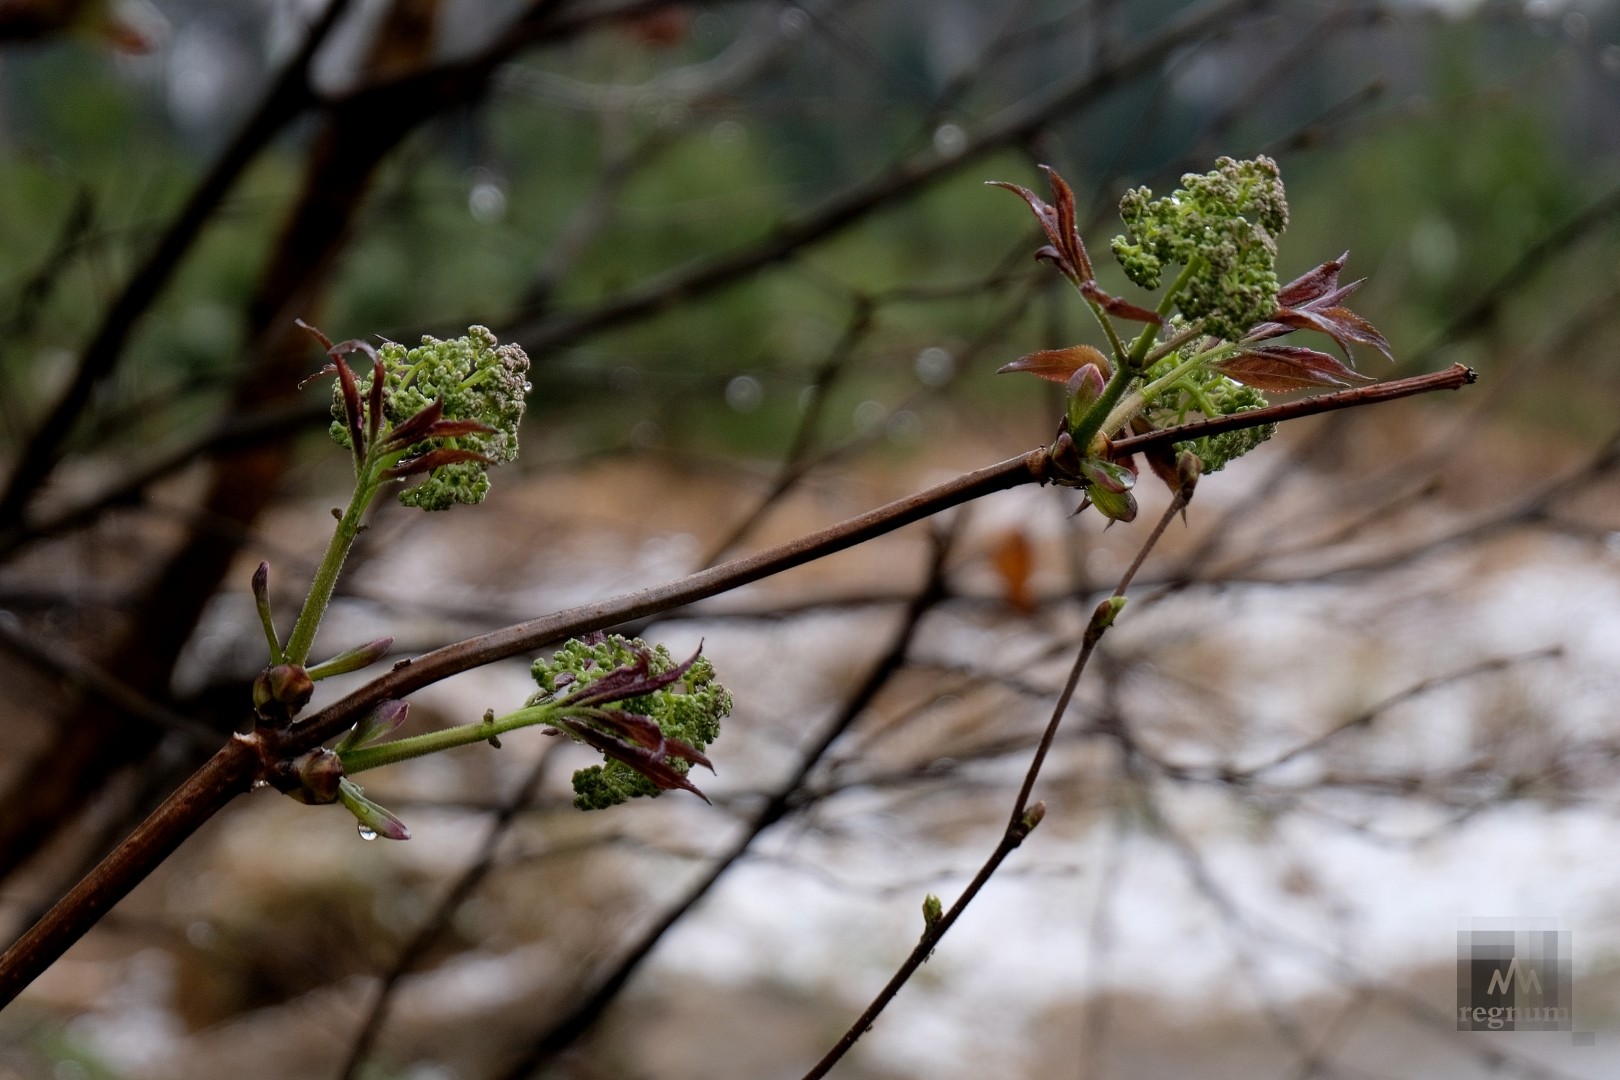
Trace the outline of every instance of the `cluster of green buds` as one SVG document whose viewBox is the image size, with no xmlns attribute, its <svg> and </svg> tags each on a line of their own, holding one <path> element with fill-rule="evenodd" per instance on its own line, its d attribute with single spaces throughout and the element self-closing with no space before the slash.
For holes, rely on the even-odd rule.
<svg viewBox="0 0 1620 1080">
<path fill-rule="evenodd" d="M 409 839 L 410 831 L 396 815 L 369 799 L 351 777 L 363 771 L 475 743 L 501 748 L 500 737 L 516 729 L 539 726 L 551 734 L 565 734 L 601 753 L 605 761 L 574 774 L 575 805 L 581 809 L 601 809 L 634 798 L 680 788 L 708 800 L 687 775 L 694 764 L 714 770 L 703 750 L 718 737 L 721 720 L 730 712 L 731 698 L 700 651 L 684 662 L 675 662 L 665 647 L 599 633 L 565 643 L 551 659 L 537 661 L 532 671 L 540 688 L 521 708 L 501 716 L 487 710 L 482 720 L 414 736 L 390 739 L 407 718 L 407 703 L 387 700 L 369 713 L 332 748 L 321 748 L 290 761 L 269 763 L 264 774 L 269 783 L 303 803 L 341 803 L 357 818 L 362 838 Z"/>
<path fill-rule="evenodd" d="M 643 641 L 599 634 L 568 642 L 550 658 L 536 661 L 530 671 L 540 689 L 530 700 L 529 707 L 555 710 L 552 726 L 605 753 L 606 762 L 577 771 L 573 777 L 576 807 L 583 810 L 603 809 L 637 797 L 653 797 L 676 787 L 702 795 L 686 776 L 693 763 L 713 769 L 702 753 L 719 735 L 720 722 L 730 711 L 733 699 L 716 679 L 712 664 L 699 653 L 683 663 L 676 663 L 662 644 L 650 649 Z"/>
<path fill-rule="evenodd" d="M 1175 305 L 1188 321 L 1201 320 L 1204 333 L 1235 342 L 1275 308 L 1279 288 L 1275 270 L 1276 240 L 1288 226 L 1288 206 L 1276 162 L 1263 156 L 1247 161 L 1219 158 L 1213 171 L 1203 175 L 1187 174 L 1174 194 L 1154 200 L 1148 187 L 1134 188 L 1122 197 L 1118 208 L 1128 235 L 1114 238 L 1111 249 L 1129 278 L 1143 288 L 1158 289 L 1166 263 L 1182 266 L 1183 281 Z"/>
<path fill-rule="evenodd" d="M 463 337 L 443 341 L 425 335 L 416 349 L 389 342 L 376 349 L 360 341 L 333 347 L 323 336 L 339 378 L 333 390 L 333 439 L 354 451 L 358 463 L 371 449 L 392 460 L 378 464 L 389 479 L 425 474 L 425 479 L 399 493 L 403 505 L 439 511 L 457 503 L 478 504 L 489 490 L 488 466 L 513 460 L 518 450 L 518 427 L 525 410 L 529 359 L 517 344 L 501 345 L 487 328 L 473 325 Z M 346 375 L 340 352 L 363 351 L 373 359 L 372 371 L 359 379 Z"/>
<path fill-rule="evenodd" d="M 1113 239 L 1112 249 L 1131 281 L 1147 289 L 1160 288 L 1168 265 L 1181 267 L 1152 309 L 1108 294 L 1100 288 L 1078 229 L 1073 192 L 1056 171 L 1046 169 L 1054 193 L 1052 204 L 1019 185 L 993 182 L 1019 195 L 1034 213 L 1050 242 L 1035 253 L 1071 280 L 1098 320 L 1113 355 L 1087 345 L 1031 353 L 1000 369 L 1028 372 L 1066 387 L 1067 411 L 1050 455 L 1053 480 L 1085 491 L 1085 501 L 1113 521 L 1132 521 L 1137 511 L 1133 490 L 1139 470 L 1130 455 L 1114 451 L 1114 441 L 1198 420 L 1232 416 L 1266 407 L 1264 393 L 1351 385 L 1365 378 L 1343 361 L 1308 347 L 1265 343 L 1296 329 L 1328 334 L 1349 360 L 1351 344 L 1370 346 L 1389 356 L 1388 342 L 1343 302 L 1362 282 L 1337 283 L 1347 253 L 1280 287 L 1275 273 L 1276 239 L 1288 225 L 1288 203 L 1275 161 L 1259 156 L 1247 162 L 1222 157 L 1210 173 L 1184 175 L 1177 191 L 1156 200 L 1146 187 L 1127 192 L 1119 208 L 1128 233 Z M 1142 455 L 1173 492 L 1183 490 L 1187 475 L 1215 471 L 1265 441 L 1274 426 L 1258 422 L 1248 428 L 1183 441 Z M 1121 336 L 1116 319 L 1144 325 L 1129 343 Z"/>
</svg>

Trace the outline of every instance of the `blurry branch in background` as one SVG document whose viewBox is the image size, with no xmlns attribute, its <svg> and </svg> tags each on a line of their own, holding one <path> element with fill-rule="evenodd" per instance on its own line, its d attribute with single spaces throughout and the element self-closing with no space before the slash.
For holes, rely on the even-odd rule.
<svg viewBox="0 0 1620 1080">
<path fill-rule="evenodd" d="M 69 385 L 17 457 L 0 498 L 0 551 L 11 547 L 8 536 L 22 524 L 28 502 L 60 460 L 65 443 L 90 401 L 95 387 L 113 371 L 137 322 L 157 299 L 228 192 L 275 136 L 313 101 L 308 74 L 315 55 L 349 5 L 351 0 L 330 0 L 300 46 L 188 198 L 183 207 L 108 309 L 84 350 Z"/>
<path fill-rule="evenodd" d="M 456 912 L 475 893 L 495 867 L 498 850 L 513 823 L 534 798 L 545 776 L 553 755 L 563 744 L 557 744 L 544 751 L 513 793 L 495 812 L 481 845 L 471 861 L 396 955 L 388 970 L 380 976 L 375 995 L 355 1037 L 339 1074 L 340 1080 L 349 1080 L 356 1076 L 375 1045 L 388 1016 L 395 988 L 447 931 Z"/>
<path fill-rule="evenodd" d="M 1225 27 L 1235 18 L 1263 4 L 1263 0 L 1211 0 L 1177 16 L 1168 26 L 1097 71 L 1085 71 L 990 118 L 955 152 L 947 155 L 931 149 L 899 162 L 872 179 L 859 183 L 813 210 L 786 221 L 761 240 L 726 253 L 707 256 L 581 310 L 508 326 L 503 333 L 537 356 L 595 331 L 645 318 L 735 282 L 845 228 L 992 153 L 1027 140 L 1056 118 L 1071 116 L 1102 99 L 1108 92 L 1150 71 L 1180 46 Z"/>
<path fill-rule="evenodd" d="M 95 698 L 155 727 L 181 733 L 197 745 L 211 751 L 218 747 L 222 733 L 159 704 L 79 655 L 74 650 L 23 632 L 9 613 L 0 613 L 0 646 L 19 660 L 43 673 L 57 678 L 75 690 Z"/>
</svg>

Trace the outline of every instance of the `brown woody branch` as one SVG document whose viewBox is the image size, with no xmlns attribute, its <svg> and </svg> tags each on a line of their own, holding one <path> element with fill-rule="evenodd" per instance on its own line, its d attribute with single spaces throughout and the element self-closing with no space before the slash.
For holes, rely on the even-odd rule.
<svg viewBox="0 0 1620 1080">
<path fill-rule="evenodd" d="M 537 649 L 549 643 L 690 604 L 841 551 L 993 492 L 1050 480 L 1048 452 L 1042 448 L 958 477 L 828 528 L 671 582 L 498 629 L 396 664 L 393 670 L 286 730 L 233 738 L 0 958 L 0 1008 L 9 1002 L 219 809 L 249 787 L 264 759 L 291 758 L 340 735 L 379 702 L 399 698 L 452 675 Z M 1473 372 L 1459 364 L 1446 371 L 1327 395 L 1211 421 L 1203 421 L 1115 443 L 1117 451 L 1131 451 L 1248 426 L 1466 385 L 1474 380 Z"/>
</svg>

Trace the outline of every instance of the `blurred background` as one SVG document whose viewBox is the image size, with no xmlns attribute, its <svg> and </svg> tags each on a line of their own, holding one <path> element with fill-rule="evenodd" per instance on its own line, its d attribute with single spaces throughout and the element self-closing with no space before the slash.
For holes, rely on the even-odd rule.
<svg viewBox="0 0 1620 1080">
<path fill-rule="evenodd" d="M 322 361 L 294 317 L 345 337 L 407 341 L 485 323 L 533 358 L 523 454 L 480 507 L 430 515 L 381 504 L 349 567 L 316 653 L 392 633 L 399 655 L 684 574 L 1049 442 L 1062 409 L 1054 387 L 995 369 L 1030 350 L 1100 340 L 1084 304 L 1044 265 L 1028 209 L 986 179 L 1043 187 L 1037 162 L 1070 178 L 1105 288 L 1138 298 L 1106 254 L 1120 192 L 1263 151 L 1279 160 L 1293 211 L 1278 263 L 1285 279 L 1348 250 L 1357 307 L 1395 346 L 1356 363 L 1380 380 L 1466 362 L 1481 378 L 1466 391 L 1300 421 L 1203 484 L 1133 586 L 1132 604 L 1091 665 L 1036 791 L 1049 812 L 835 1075 L 853 1078 L 1620 1076 L 1620 836 L 1614 776 L 1620 751 L 1620 12 L 1611 3 L 740 0 L 244 0 L 240 3 L 4 0 L 0 14 L 0 922 L 18 934 L 243 721 L 264 647 L 247 584 L 262 559 L 287 625 L 347 493 L 345 457 L 326 438 L 328 390 L 296 388 Z M 684 656 L 700 643 L 737 699 L 704 788 L 587 815 L 570 807 L 569 774 L 592 756 L 534 731 L 377 772 L 366 787 L 413 827 L 409 843 L 363 843 L 346 813 L 258 792 L 234 802 L 0 1017 L 0 1078 L 794 1078 L 806 1073 L 916 942 L 927 893 L 951 902 L 993 847 L 1096 599 L 1111 589 L 1168 499 L 1148 492 L 1139 521 L 1108 529 L 1067 490 L 1022 488 L 636 628 Z M 1576 1033 L 1456 1031 L 1456 932 L 1481 916 L 1572 930 Z M 516 660 L 456 677 L 412 697 L 413 731 L 514 709 L 534 687 Z M 317 706 L 358 684 L 322 684 Z"/>
</svg>

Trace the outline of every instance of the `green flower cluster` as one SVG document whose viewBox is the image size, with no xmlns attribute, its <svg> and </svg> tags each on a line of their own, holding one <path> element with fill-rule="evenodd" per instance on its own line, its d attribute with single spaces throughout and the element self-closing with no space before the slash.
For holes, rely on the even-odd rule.
<svg viewBox="0 0 1620 1080">
<path fill-rule="evenodd" d="M 1215 170 L 1203 175 L 1185 174 L 1180 188 L 1167 197 L 1155 199 L 1145 186 L 1125 193 L 1119 209 L 1129 235 L 1113 238 L 1113 251 L 1132 282 L 1150 290 L 1159 287 L 1166 262 L 1189 268 L 1189 275 L 1176 299 L 1177 309 L 1190 320 L 1203 320 L 1206 333 L 1235 342 L 1275 310 L 1278 287 L 1275 271 L 1276 239 L 1287 227 L 1288 213 L 1283 185 L 1275 162 L 1263 156 L 1247 162 L 1220 157 Z"/>
<path fill-rule="evenodd" d="M 1230 415 L 1263 407 L 1269 404 L 1260 392 L 1213 370 L 1195 367 L 1175 383 L 1144 411 L 1143 416 L 1156 428 L 1184 424 L 1190 411 L 1211 418 Z M 1277 424 L 1266 424 L 1177 443 L 1173 446 L 1177 452 L 1190 451 L 1200 459 L 1203 473 L 1213 473 L 1267 441 L 1275 432 Z M 1186 360 L 1187 356 L 1177 353 L 1165 358 L 1149 370 L 1146 377 L 1149 382 L 1169 374 L 1172 369 Z"/>
<path fill-rule="evenodd" d="M 500 345 L 492 332 L 483 326 L 472 326 L 466 336 L 442 341 L 425 335 L 420 346 L 408 350 L 398 343 L 386 343 L 377 351 L 386 372 L 384 404 L 385 431 L 406 421 L 439 399 L 443 404 L 442 419 L 477 421 L 496 429 L 492 432 L 433 439 L 408 448 L 408 458 L 441 446 L 470 450 L 499 463 L 510 461 L 518 454 L 518 425 L 524 413 L 529 360 L 522 348 L 514 344 Z M 480 461 L 463 461 L 436 466 L 421 482 L 399 493 L 403 505 L 441 511 L 456 503 L 478 504 L 489 491 L 488 466 Z M 332 437 L 343 446 L 351 445 L 345 424 L 341 387 L 334 387 Z M 369 394 L 371 374 L 358 381 L 362 400 Z"/>
<path fill-rule="evenodd" d="M 715 679 L 714 668 L 707 658 L 698 656 L 678 682 L 654 692 L 617 701 L 614 708 L 651 718 L 666 739 L 675 739 L 700 752 L 718 737 L 721 720 L 731 712 L 732 695 Z M 536 661 L 530 671 L 540 689 L 532 703 L 571 697 L 597 680 L 638 662 L 642 654 L 651 652 L 648 673 L 656 678 L 678 666 L 663 644 L 648 649 L 644 642 L 611 635 L 595 641 L 571 639 L 550 658 Z M 577 771 L 573 776 L 576 807 L 583 810 L 603 809 L 640 796 L 655 797 L 663 793 L 657 785 L 622 761 L 612 760 Z M 687 761 L 670 756 L 665 762 L 683 776 L 691 766 Z"/>
</svg>

